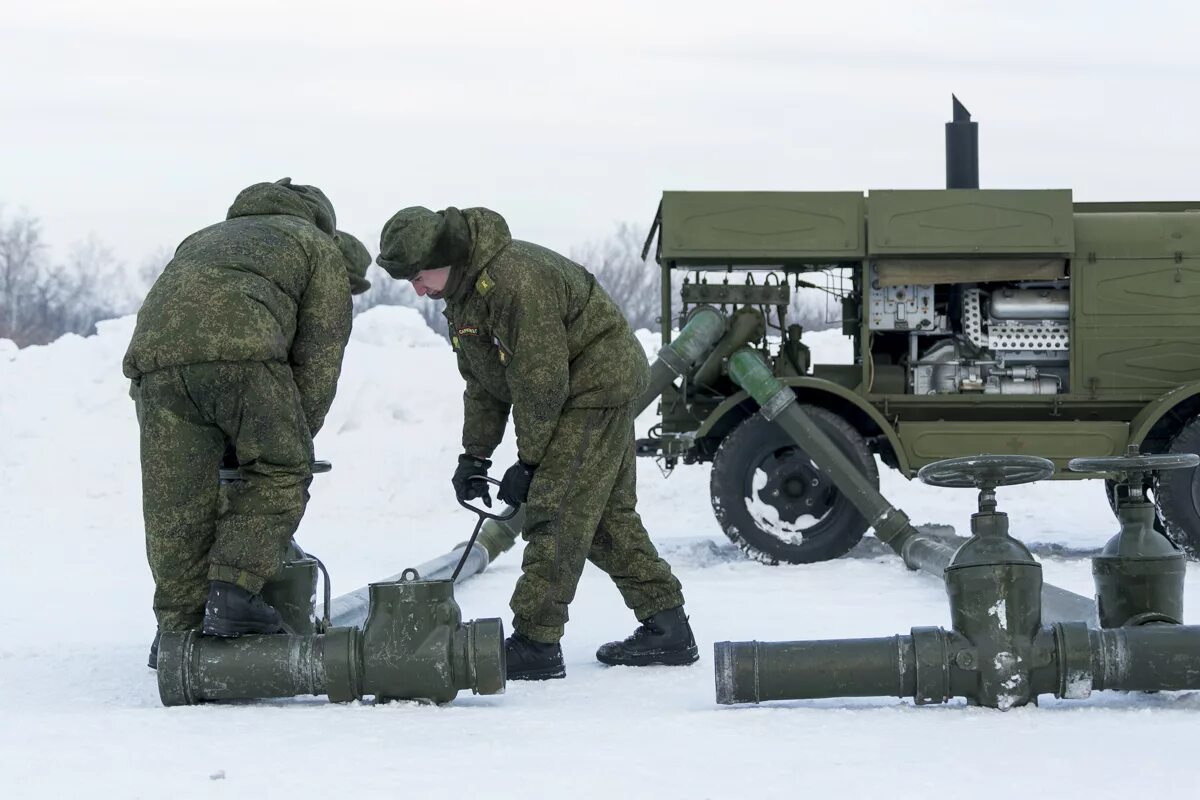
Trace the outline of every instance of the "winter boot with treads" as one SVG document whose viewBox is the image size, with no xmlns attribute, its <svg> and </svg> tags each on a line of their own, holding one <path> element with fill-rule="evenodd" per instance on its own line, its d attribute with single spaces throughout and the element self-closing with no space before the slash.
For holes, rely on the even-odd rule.
<svg viewBox="0 0 1200 800">
<path fill-rule="evenodd" d="M 688 620 L 681 606 L 658 613 L 645 619 L 634 633 L 622 641 L 608 643 L 601 646 L 596 653 L 597 660 L 607 665 L 638 666 L 663 665 L 679 666 L 692 664 L 698 660 L 698 650 Z"/>
<path fill-rule="evenodd" d="M 215 580 L 210 582 L 208 599 L 206 604 L 202 631 L 205 635 L 221 637 L 235 637 L 245 634 L 267 634 L 288 633 L 277 610 L 260 597 L 235 584 Z"/>
<path fill-rule="evenodd" d="M 558 643 L 543 643 L 528 638 L 517 631 L 505 640 L 507 680 L 544 680 L 565 678 L 565 669 L 561 647 Z"/>
</svg>

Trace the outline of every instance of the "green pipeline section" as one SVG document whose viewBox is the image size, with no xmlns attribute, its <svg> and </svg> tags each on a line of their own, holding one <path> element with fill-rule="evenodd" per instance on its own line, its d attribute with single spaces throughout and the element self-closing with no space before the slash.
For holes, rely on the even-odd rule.
<svg viewBox="0 0 1200 800">
<path fill-rule="evenodd" d="M 913 628 L 909 635 L 864 639 L 782 642 L 719 642 L 715 644 L 716 699 L 719 704 L 757 703 L 774 700 L 838 697 L 886 697 L 911 698 L 918 704 L 938 704 L 959 696 L 977 704 L 1005 710 L 1044 694 L 1066 699 L 1083 699 L 1100 690 L 1140 691 L 1193 690 L 1200 688 L 1200 626 L 1152 625 L 1111 629 L 1094 629 L 1079 621 L 1040 627 L 1029 637 L 1028 660 L 1021 669 L 981 671 L 978 651 L 964 635 L 935 627 Z M 981 696 L 981 683 L 993 675 L 1004 676 L 991 694 Z"/>
<path fill-rule="evenodd" d="M 1149 470 L 1195 467 L 1200 458 L 1189 453 L 1142 457 L 1135 454 L 1122 458 L 1080 460 L 1075 469 L 1125 475 L 1132 501 L 1121 513 L 1122 530 L 1093 562 L 1101 625 L 1097 629 L 1078 619 L 1044 624 L 1042 567 L 1022 543 L 1009 534 L 1009 517 L 996 509 L 996 487 L 1041 481 L 1054 473 L 1052 462 L 1031 456 L 977 456 L 943 460 L 923 467 L 918 477 L 928 485 L 979 489 L 979 509 L 971 521 L 972 536 L 956 550 L 944 571 L 952 628 L 913 627 L 908 637 L 771 643 L 722 641 L 714 645 L 716 697 L 721 704 L 756 703 L 764 700 L 862 696 L 910 697 L 918 704 L 941 703 L 958 696 L 975 705 L 1005 710 L 1033 702 L 1042 694 L 1082 700 L 1095 690 L 1151 691 L 1200 689 L 1200 627 L 1182 626 L 1182 555 L 1160 534 L 1150 529 L 1141 487 Z"/>
<path fill-rule="evenodd" d="M 451 582 L 421 580 L 412 571 L 401 580 L 370 585 L 370 613 L 363 627 L 334 627 L 316 634 L 252 636 L 227 639 L 203 636 L 196 631 L 161 633 L 157 674 L 160 698 L 167 707 L 211 701 L 288 697 L 299 695 L 323 695 L 333 702 L 345 702 L 371 696 L 378 702 L 399 699 L 447 703 L 465 689 L 477 694 L 499 694 L 505 690 L 504 627 L 498 618 L 463 622 Z"/>
</svg>

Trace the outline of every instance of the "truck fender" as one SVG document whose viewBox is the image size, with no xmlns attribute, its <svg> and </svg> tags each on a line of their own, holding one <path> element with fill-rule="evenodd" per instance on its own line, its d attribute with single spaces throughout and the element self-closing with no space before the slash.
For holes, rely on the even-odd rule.
<svg viewBox="0 0 1200 800">
<path fill-rule="evenodd" d="M 905 451 L 893 426 L 881 412 L 855 392 L 839 384 L 818 378 L 793 376 L 779 379 L 783 383 L 793 388 L 799 400 L 806 402 L 815 395 L 826 395 L 853 406 L 864 414 L 875 423 L 891 445 L 903 474 L 910 474 L 911 470 Z M 730 396 L 711 412 L 694 434 L 696 438 L 704 437 L 718 422 L 742 403 L 751 398 L 748 392 L 742 390 Z M 816 403 L 836 411 L 838 403 L 826 404 Z"/>
<path fill-rule="evenodd" d="M 1140 445 L 1150 433 L 1154 426 L 1173 409 L 1182 403 L 1200 394 L 1200 381 L 1183 385 L 1163 395 L 1143 408 L 1130 423 L 1130 434 L 1129 443 Z"/>
</svg>

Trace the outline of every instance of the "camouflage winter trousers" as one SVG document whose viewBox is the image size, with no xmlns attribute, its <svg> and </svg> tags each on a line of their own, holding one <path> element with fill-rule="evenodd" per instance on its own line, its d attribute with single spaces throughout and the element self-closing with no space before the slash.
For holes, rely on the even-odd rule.
<svg viewBox="0 0 1200 800">
<path fill-rule="evenodd" d="M 546 454 L 533 479 L 526 507 L 523 571 L 511 600 L 515 630 L 536 641 L 556 642 L 561 638 L 571 602 L 586 561 L 590 561 L 611 577 L 628 606 L 639 620 L 684 603 L 681 587 L 668 565 L 657 553 L 636 510 L 636 477 L 633 432 L 634 410 L 629 407 L 564 409 Z"/>
<path fill-rule="evenodd" d="M 154 608 L 161 630 L 182 630 L 200 626 L 209 580 L 231 581 L 256 594 L 279 571 L 285 550 L 304 513 L 311 479 L 312 441 L 289 366 L 275 362 L 216 362 L 163 369 L 140 377 L 132 388 L 140 423 L 143 502 L 147 556 L 155 583 Z M 218 469 L 229 442 L 235 447 L 244 480 L 218 488 Z"/>
</svg>

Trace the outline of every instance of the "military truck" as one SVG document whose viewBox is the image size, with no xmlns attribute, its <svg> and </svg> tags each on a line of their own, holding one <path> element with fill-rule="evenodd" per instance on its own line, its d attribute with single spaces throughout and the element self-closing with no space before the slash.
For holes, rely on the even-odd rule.
<svg viewBox="0 0 1200 800">
<path fill-rule="evenodd" d="M 663 193 L 646 251 L 657 237 L 656 259 L 661 269 L 664 344 L 699 306 L 717 306 L 737 325 L 740 311 L 753 308 L 760 328 L 746 335 L 840 446 L 878 486 L 877 460 L 908 477 L 938 459 L 984 453 L 1041 455 L 1059 466 L 1058 478 L 1103 477 L 1062 470 L 1070 457 L 1120 455 L 1135 443 L 1145 452 L 1200 452 L 1200 202 L 1076 202 L 1066 189 L 1000 190 L 978 189 L 977 125 L 956 98 L 953 121 L 946 124 L 947 189 L 915 191 L 781 192 L 671 191 Z M 825 476 L 719 369 L 701 369 L 691 380 L 669 387 L 660 398 L 661 422 L 638 445 L 638 455 L 658 458 L 664 464 L 712 462 L 711 497 L 716 517 L 729 537 L 762 561 L 800 563 L 836 558 L 857 544 L 868 525 Z M 842 333 L 853 342 L 853 364 L 812 364 L 801 328 L 785 317 L 794 290 L 822 287 L 840 299 Z M 1193 556 L 1200 556 L 1200 470 L 1167 471 L 1150 486 L 1162 529 Z"/>
</svg>

